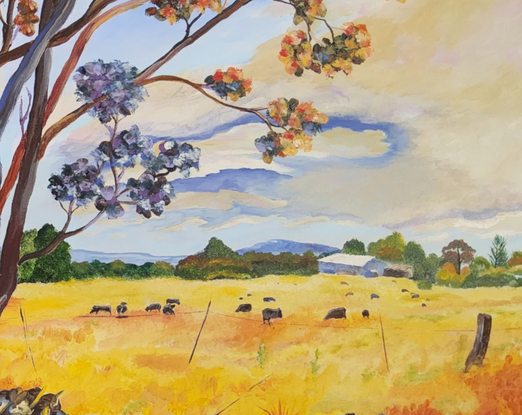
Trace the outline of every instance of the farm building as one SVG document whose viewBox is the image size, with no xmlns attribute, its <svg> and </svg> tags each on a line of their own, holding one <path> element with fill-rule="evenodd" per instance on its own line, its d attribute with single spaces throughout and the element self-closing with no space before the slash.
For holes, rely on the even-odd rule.
<svg viewBox="0 0 522 415">
<path fill-rule="evenodd" d="M 388 265 L 388 264 L 372 256 L 362 255 L 349 255 L 339 253 L 319 259 L 319 272 L 333 274 L 358 275 L 369 277 L 374 277 L 379 275 L 383 275 L 384 270 Z"/>
<path fill-rule="evenodd" d="M 384 269 L 383 277 L 384 276 L 399 278 L 409 278 L 409 279 L 413 278 L 413 274 L 414 270 L 412 266 L 404 265 L 399 265 L 393 264 L 395 265 L 390 265 Z"/>
</svg>

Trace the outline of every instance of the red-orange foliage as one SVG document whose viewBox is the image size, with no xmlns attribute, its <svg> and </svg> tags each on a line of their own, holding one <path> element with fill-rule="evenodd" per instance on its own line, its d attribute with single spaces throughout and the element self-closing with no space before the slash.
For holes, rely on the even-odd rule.
<svg viewBox="0 0 522 415">
<path fill-rule="evenodd" d="M 384 412 L 387 415 L 445 415 L 440 411 L 431 407 L 431 402 L 428 400 L 426 400 L 425 403 L 420 405 L 412 404 L 408 407 L 407 406 L 401 407 L 396 405 L 390 408 L 386 408 Z"/>
<path fill-rule="evenodd" d="M 522 414 L 522 363 L 514 364 L 512 357 L 508 355 L 502 368 L 494 373 L 490 371 L 482 371 L 474 373 L 470 378 L 466 379 L 466 383 L 475 393 L 479 402 L 479 406 L 473 415 L 479 415 Z"/>
</svg>

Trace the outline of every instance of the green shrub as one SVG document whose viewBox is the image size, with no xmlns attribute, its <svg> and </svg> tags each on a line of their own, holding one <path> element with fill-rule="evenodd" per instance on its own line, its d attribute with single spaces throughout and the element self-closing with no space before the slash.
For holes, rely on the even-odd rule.
<svg viewBox="0 0 522 415">
<path fill-rule="evenodd" d="M 422 280 L 417 282 L 417 288 L 420 290 L 431 290 L 433 285 L 430 281 L 424 280 Z"/>
</svg>

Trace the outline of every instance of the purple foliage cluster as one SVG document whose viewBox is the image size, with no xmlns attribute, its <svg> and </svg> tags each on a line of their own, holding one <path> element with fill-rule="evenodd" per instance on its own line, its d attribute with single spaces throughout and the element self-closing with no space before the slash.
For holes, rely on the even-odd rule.
<svg viewBox="0 0 522 415">
<path fill-rule="evenodd" d="M 123 130 L 116 135 L 112 141 L 102 141 L 99 145 L 91 154 L 98 163 L 109 163 L 113 167 L 133 167 L 138 163 L 142 162 L 144 158 L 148 158 L 153 156 L 152 150 L 153 142 L 149 137 L 143 136 L 137 126 L 133 125 L 129 130 Z"/>
<path fill-rule="evenodd" d="M 174 140 L 163 141 L 159 146 L 160 153 L 157 155 L 149 153 L 145 155 L 141 163 L 149 172 L 156 174 L 161 172 L 170 173 L 178 170 L 184 177 L 188 177 L 190 173 L 190 168 L 198 169 L 201 150 L 187 143 L 183 143 L 180 145 Z"/>
<path fill-rule="evenodd" d="M 87 103 L 91 103 L 105 94 L 106 98 L 92 107 L 88 112 L 91 116 L 96 117 L 103 123 L 108 123 L 114 118 L 120 115 L 127 116 L 134 112 L 138 106 L 138 102 L 142 102 L 147 94 L 146 90 L 142 85 L 134 86 L 134 80 L 138 73 L 138 69 L 130 64 L 118 61 L 106 63 L 101 60 L 98 60 L 93 62 L 89 62 L 77 69 L 77 73 L 73 78 L 76 83 L 77 87 L 76 93 L 78 100 Z"/>
<path fill-rule="evenodd" d="M 174 188 L 171 182 L 168 182 L 165 176 L 156 177 L 150 173 L 145 173 L 137 179 L 132 178 L 128 180 L 127 187 L 130 191 L 129 196 L 136 204 L 136 210 L 138 214 L 142 215 L 146 218 L 150 218 L 152 213 L 157 216 L 161 215 L 165 207 L 171 203 L 171 199 L 174 195 Z"/>
<path fill-rule="evenodd" d="M 80 158 L 75 163 L 63 165 L 61 173 L 51 175 L 48 187 L 56 201 L 69 202 L 75 200 L 76 206 L 84 206 L 101 194 L 101 190 L 104 185 L 97 167 L 89 164 L 88 159 Z"/>
</svg>

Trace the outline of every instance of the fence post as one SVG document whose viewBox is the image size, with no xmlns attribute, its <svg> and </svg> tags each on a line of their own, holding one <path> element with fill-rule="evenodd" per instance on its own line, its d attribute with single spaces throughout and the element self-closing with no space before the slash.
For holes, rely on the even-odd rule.
<svg viewBox="0 0 522 415">
<path fill-rule="evenodd" d="M 473 365 L 482 366 L 483 360 L 486 354 L 490 337 L 492 325 L 492 319 L 491 315 L 479 313 L 477 317 L 477 326 L 475 342 L 471 351 L 466 360 L 464 373 L 467 373 Z"/>
</svg>

